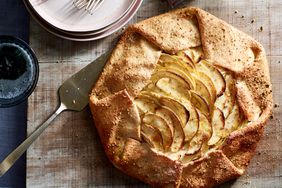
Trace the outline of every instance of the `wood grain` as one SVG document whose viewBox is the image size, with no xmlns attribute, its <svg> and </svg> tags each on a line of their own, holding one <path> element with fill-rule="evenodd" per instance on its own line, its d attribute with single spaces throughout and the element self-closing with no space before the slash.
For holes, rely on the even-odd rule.
<svg viewBox="0 0 282 188">
<path fill-rule="evenodd" d="M 40 138 L 27 152 L 27 187 L 37 188 L 46 187 L 146 187 L 144 184 L 125 175 L 114 168 L 109 162 L 104 154 L 96 131 L 91 119 L 89 109 L 85 109 L 82 113 L 65 112 L 58 117 Z M 33 19 L 30 26 L 30 44 L 35 51 L 40 62 L 40 76 L 37 88 L 29 99 L 28 118 L 28 133 L 30 133 L 54 111 L 58 104 L 57 97 L 57 90 L 61 83 L 74 73 L 111 47 L 113 47 L 121 31 L 104 39 L 91 42 L 71 42 L 56 37 L 43 30 Z M 272 0 L 192 0 L 184 2 L 181 6 L 187 5 L 200 7 L 219 17 L 255 38 L 262 43 L 266 50 L 270 66 L 275 103 L 282 105 L 282 66 L 282 25 L 281 21 L 282 13 L 282 1 Z M 282 129 L 280 125 L 280 121 L 282 114 L 281 107 L 275 107 L 273 119 L 269 121 L 256 153 L 247 171 L 241 178 L 223 185 L 220 187 L 255 187 L 259 188 L 270 187 L 282 187 L 282 181 L 282 133 Z M 145 0 L 139 11 L 130 22 L 133 23 L 169 10 L 169 6 L 163 2 L 155 0 Z M 258 31 L 262 25 L 264 31 Z"/>
</svg>

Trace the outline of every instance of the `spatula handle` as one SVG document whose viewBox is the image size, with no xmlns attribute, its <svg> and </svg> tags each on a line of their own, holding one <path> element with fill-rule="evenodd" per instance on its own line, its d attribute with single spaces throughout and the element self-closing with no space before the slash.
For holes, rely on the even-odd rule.
<svg viewBox="0 0 282 188">
<path fill-rule="evenodd" d="M 62 111 L 66 110 L 66 109 L 65 105 L 61 103 L 60 107 L 41 125 L 23 142 L 13 151 L 0 163 L 0 177 L 4 175 L 13 165 L 26 151 L 30 146 L 41 134 L 49 125 Z"/>
</svg>

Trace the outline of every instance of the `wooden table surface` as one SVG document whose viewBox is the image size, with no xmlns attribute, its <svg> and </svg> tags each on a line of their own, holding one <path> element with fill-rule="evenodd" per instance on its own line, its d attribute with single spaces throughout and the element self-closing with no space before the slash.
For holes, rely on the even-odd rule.
<svg viewBox="0 0 282 188">
<path fill-rule="evenodd" d="M 81 112 L 65 112 L 61 114 L 27 152 L 27 187 L 111 187 L 115 186 L 124 187 L 147 187 L 136 180 L 125 175 L 114 168 L 107 159 L 101 146 L 97 132 L 92 122 L 90 112 L 88 108 Z M 44 30 L 33 20 L 31 20 L 30 29 L 30 44 L 35 51 L 40 63 L 40 77 L 36 90 L 29 99 L 28 118 L 28 133 L 30 133 L 39 125 L 54 111 L 58 104 L 57 97 L 57 90 L 61 83 L 81 68 L 86 65 L 108 49 L 114 46 L 121 31 L 101 40 L 90 42 L 72 42 L 55 37 Z M 282 50 L 282 0 L 186 0 L 185 5 L 190 6 L 196 6 L 204 9 L 247 33 L 262 43 L 266 50 L 272 78 L 274 99 L 276 104 L 282 104 L 281 94 L 282 90 Z M 248 187 L 267 188 L 282 187 L 282 129 L 280 125 L 280 119 L 282 115 L 281 107 L 277 106 L 274 110 L 273 118 L 267 125 L 264 136 L 261 141 L 246 173 L 240 178 L 235 181 L 226 183 L 221 187 Z M 144 0 L 143 4 L 130 23 L 134 23 L 140 20 L 165 12 L 170 9 L 166 3 L 158 0 Z M 263 30 L 259 31 L 261 26 Z"/>
</svg>

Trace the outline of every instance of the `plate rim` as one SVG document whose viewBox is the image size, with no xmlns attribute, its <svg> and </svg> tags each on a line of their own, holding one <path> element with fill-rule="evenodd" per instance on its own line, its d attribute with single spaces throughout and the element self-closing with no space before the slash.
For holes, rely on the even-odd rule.
<svg viewBox="0 0 282 188">
<path fill-rule="evenodd" d="M 134 8 L 135 6 L 138 2 L 138 0 L 133 0 L 134 3 L 132 5 L 128 11 L 118 20 L 114 23 L 102 29 L 96 31 L 88 32 L 69 32 L 62 30 L 60 30 L 60 32 L 70 35 L 74 36 L 74 37 L 78 36 L 78 37 L 83 35 L 84 36 L 91 36 L 95 34 L 96 35 L 100 34 L 101 33 L 105 32 L 115 26 L 119 24 L 120 21 L 124 18 L 129 15 Z M 48 23 L 45 24 L 47 24 L 55 29 L 57 29 L 53 27 L 53 26 Z"/>
<path fill-rule="evenodd" d="M 31 7 L 28 6 L 28 0 L 23 0 L 24 3 L 29 13 L 34 20 L 43 28 L 50 33 L 56 36 L 67 40 L 84 42 L 88 41 L 92 41 L 101 39 L 106 37 L 114 33 L 128 23 L 137 12 L 142 4 L 143 0 L 136 0 L 136 3 L 132 10 L 132 11 L 127 19 L 115 29 L 109 32 L 108 32 L 111 28 L 103 33 L 90 35 L 85 37 L 86 38 L 77 38 L 74 36 L 65 36 L 56 32 L 60 30 L 55 30 L 55 28 L 48 28 L 48 26 L 46 26 L 48 22 L 47 22 L 44 20 L 39 21 L 35 14 L 35 13 L 30 10 Z M 44 21 L 46 23 L 41 23 Z"/>
<path fill-rule="evenodd" d="M 30 8 L 32 8 L 34 12 L 36 12 L 39 17 L 44 20 L 48 23 L 54 27 L 58 30 L 62 30 L 68 32 L 89 32 L 102 29 L 110 25 L 111 25 L 116 22 L 123 17 L 123 16 L 132 6 L 133 3 L 134 5 L 134 1 L 131 0 L 131 2 L 129 6 L 128 6 L 124 12 L 115 19 L 113 19 L 110 23 L 106 24 L 105 23 L 102 27 L 94 29 L 87 29 L 77 28 L 74 30 L 69 28 L 59 27 L 61 26 L 55 23 L 58 22 L 58 21 L 45 13 L 35 8 L 39 8 L 36 6 L 32 5 L 31 0 L 27 0 L 27 2 L 30 6 Z M 52 18 L 53 19 L 48 19 L 48 18 Z M 72 26 L 67 26 L 70 27 Z M 65 25 L 67 25 L 66 23 Z"/>
</svg>

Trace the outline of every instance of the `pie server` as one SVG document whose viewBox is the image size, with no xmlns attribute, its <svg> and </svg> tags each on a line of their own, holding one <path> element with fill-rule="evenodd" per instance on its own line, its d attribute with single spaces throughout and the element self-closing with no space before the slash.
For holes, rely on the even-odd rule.
<svg viewBox="0 0 282 188">
<path fill-rule="evenodd" d="M 59 94 L 60 104 L 57 110 L 41 125 L 23 142 L 2 161 L 0 165 L 0 177 L 4 175 L 22 155 L 29 147 L 41 134 L 58 115 L 62 112 L 66 110 L 79 111 L 83 110 L 88 104 L 89 98 L 89 94 L 93 85 L 97 80 L 105 65 L 110 55 L 110 50 L 104 54 L 85 67 L 63 83 L 60 87 L 58 91 Z"/>
</svg>

